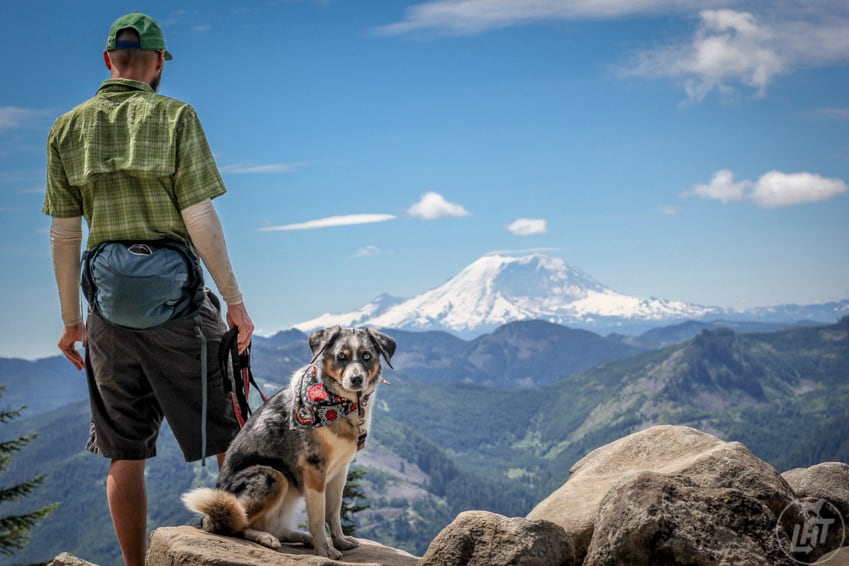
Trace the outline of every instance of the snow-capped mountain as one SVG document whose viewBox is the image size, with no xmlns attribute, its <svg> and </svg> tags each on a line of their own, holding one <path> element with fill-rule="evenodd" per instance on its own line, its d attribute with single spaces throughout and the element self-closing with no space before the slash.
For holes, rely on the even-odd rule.
<svg viewBox="0 0 849 566">
<path fill-rule="evenodd" d="M 654 326 L 666 322 L 720 315 L 720 309 L 655 298 L 641 298 L 618 294 L 562 259 L 537 254 L 521 257 L 490 255 L 480 258 L 441 286 L 406 300 L 383 295 L 357 311 L 341 314 L 329 314 L 295 325 L 298 330 L 306 331 L 337 324 L 344 326 L 369 326 L 413 330 L 445 330 L 462 335 L 479 334 L 515 320 L 537 319 L 575 327 L 606 330 Z"/>
</svg>

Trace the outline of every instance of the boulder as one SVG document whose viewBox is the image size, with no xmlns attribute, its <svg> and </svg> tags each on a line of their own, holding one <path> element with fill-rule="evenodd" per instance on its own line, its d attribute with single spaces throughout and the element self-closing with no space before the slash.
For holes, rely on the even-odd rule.
<svg viewBox="0 0 849 566">
<path fill-rule="evenodd" d="M 547 521 L 518 518 L 509 518 L 493 513 L 481 511 L 468 511 L 462 513 L 436 536 L 420 561 L 418 566 L 569 566 L 576 565 L 571 539 L 562 528 Z"/>
<path fill-rule="evenodd" d="M 799 498 L 807 498 L 826 499 L 840 511 L 845 522 L 849 521 L 849 464 L 838 462 L 825 462 L 806 468 L 798 468 L 786 471 L 782 475 Z"/>
<path fill-rule="evenodd" d="M 745 446 L 736 442 L 728 442 L 690 427 L 667 425 L 659 425 L 624 437 L 594 450 L 571 467 L 568 481 L 529 513 L 527 519 L 550 521 L 564 528 L 572 537 L 578 564 L 584 560 L 593 535 L 595 520 L 603 500 L 614 485 L 625 478 L 643 472 L 687 476 L 699 488 L 720 489 L 735 489 L 761 503 L 776 517 L 793 501 L 794 495 L 789 485 L 773 468 L 753 455 Z"/>
<path fill-rule="evenodd" d="M 79 558 L 67 552 L 63 552 L 54 558 L 47 566 L 97 566 L 92 563 Z"/>
<path fill-rule="evenodd" d="M 837 462 L 826 462 L 807 468 L 797 468 L 781 474 L 794 491 L 799 501 L 800 510 L 796 514 L 789 516 L 800 526 L 794 527 L 794 533 L 813 532 L 817 529 L 817 537 L 804 537 L 804 544 L 797 544 L 812 558 L 819 558 L 822 563 L 826 560 L 825 554 L 849 543 L 849 468 L 848 464 Z"/>
<path fill-rule="evenodd" d="M 639 472 L 616 483 L 602 501 L 594 525 L 594 531 L 583 566 L 670 566 L 682 564 L 693 566 L 710 566 L 720 564 L 769 564 L 773 566 L 795 566 L 785 549 L 790 547 L 786 536 L 780 539 L 776 535 L 776 517 L 766 506 L 755 498 L 733 488 L 704 488 L 685 475 Z"/>
<path fill-rule="evenodd" d="M 211 564 L 233 566 L 254 566 L 258 564 L 270 566 L 340 566 L 353 564 L 375 566 L 415 566 L 419 559 L 403 551 L 387 547 L 361 538 L 359 548 L 344 552 L 341 562 L 313 555 L 312 549 L 294 545 L 284 545 L 283 551 L 279 552 L 243 539 L 212 534 L 192 526 L 157 528 L 151 535 L 145 566 L 203 566 Z"/>
</svg>

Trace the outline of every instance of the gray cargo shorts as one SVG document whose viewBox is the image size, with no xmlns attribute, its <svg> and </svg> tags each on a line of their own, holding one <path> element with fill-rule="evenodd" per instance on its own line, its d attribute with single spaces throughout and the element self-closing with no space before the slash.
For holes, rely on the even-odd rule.
<svg viewBox="0 0 849 566">
<path fill-rule="evenodd" d="M 108 458 L 132 460 L 146 459 L 156 455 L 156 442 L 163 418 L 167 420 L 188 462 L 202 458 L 202 429 L 201 344 L 193 317 L 169 321 L 157 327 L 145 330 L 136 330 L 111 324 L 90 310 L 87 322 L 87 340 L 86 365 L 92 417 L 91 434 L 85 449 Z M 239 429 L 230 401 L 226 395 L 218 362 L 218 350 L 221 337 L 227 329 L 216 306 L 207 295 L 199 311 L 204 335 L 207 341 L 207 391 L 206 454 L 210 456 L 225 451 Z"/>
</svg>

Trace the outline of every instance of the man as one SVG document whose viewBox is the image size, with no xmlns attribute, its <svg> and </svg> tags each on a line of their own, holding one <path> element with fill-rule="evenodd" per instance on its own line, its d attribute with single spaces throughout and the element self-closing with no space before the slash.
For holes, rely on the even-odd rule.
<svg viewBox="0 0 849 566">
<path fill-rule="evenodd" d="M 134 13 L 118 18 L 111 27 L 103 59 L 112 76 L 104 82 L 94 97 L 57 119 L 48 137 L 47 186 L 43 212 L 52 217 L 51 246 L 64 328 L 57 346 L 77 369 L 87 368 L 93 424 L 87 449 L 111 459 L 107 482 L 107 501 L 126 565 L 144 565 L 146 530 L 145 458 L 154 457 L 156 439 L 163 416 L 168 420 L 188 462 L 207 454 L 217 454 L 220 466 L 224 452 L 239 427 L 226 400 L 216 360 L 218 342 L 226 330 L 217 307 L 206 294 L 196 316 L 172 320 L 142 331 L 109 323 L 91 305 L 85 327 L 80 310 L 79 286 L 83 215 L 89 228 L 87 251 L 102 242 L 175 240 L 190 244 L 204 262 L 227 306 L 226 318 L 231 328 L 237 327 L 240 352 L 248 346 L 254 329 L 231 267 L 221 226 L 211 200 L 226 191 L 194 109 L 188 104 L 156 94 L 165 60 L 171 60 L 160 26 L 146 15 Z M 208 388 L 205 397 L 202 390 L 201 340 L 197 322 L 207 341 Z M 76 348 L 76 342 L 84 342 L 88 351 L 85 361 Z"/>
</svg>

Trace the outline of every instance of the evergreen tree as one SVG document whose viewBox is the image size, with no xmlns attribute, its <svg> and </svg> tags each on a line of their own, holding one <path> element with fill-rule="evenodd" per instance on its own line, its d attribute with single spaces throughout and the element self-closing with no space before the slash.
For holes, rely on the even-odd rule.
<svg viewBox="0 0 849 566">
<path fill-rule="evenodd" d="M 0 516 L 0 555 L 11 555 L 25 546 L 29 541 L 30 531 L 37 521 L 51 514 L 59 504 L 55 503 L 32 512 L 20 515 L 12 515 Z M 39 476 L 31 480 L 8 487 L 0 487 L 0 505 L 17 500 L 28 495 L 44 482 L 44 476 Z M 13 454 L 23 448 L 35 438 L 35 433 L 0 443 L 0 474 L 8 470 Z M 25 407 L 12 410 L 0 410 L 0 424 L 5 423 L 19 416 Z M 6 387 L 0 386 L 0 398 Z"/>
<path fill-rule="evenodd" d="M 341 521 L 344 534 L 351 536 L 356 536 L 356 526 L 353 519 L 353 515 L 358 512 L 372 508 L 370 504 L 361 505 L 356 503 L 357 500 L 366 500 L 365 495 L 362 490 L 360 481 L 365 473 L 365 469 L 349 469 L 346 484 L 344 488 L 342 505 L 341 510 Z"/>
</svg>

